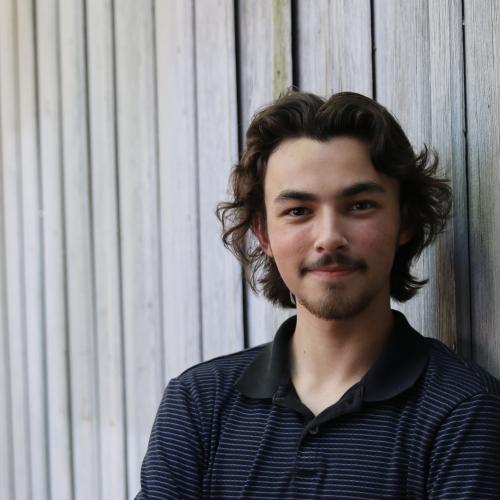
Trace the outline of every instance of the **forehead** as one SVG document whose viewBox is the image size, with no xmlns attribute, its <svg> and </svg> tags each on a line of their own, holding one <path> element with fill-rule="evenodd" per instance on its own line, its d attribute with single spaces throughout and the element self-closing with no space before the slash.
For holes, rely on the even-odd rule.
<svg viewBox="0 0 500 500">
<path fill-rule="evenodd" d="M 308 138 L 295 138 L 284 141 L 269 157 L 265 181 L 265 195 L 267 202 L 282 190 L 300 190 L 309 191 L 321 196 L 329 196 L 341 191 L 353 184 L 361 182 L 374 182 L 383 186 L 388 193 L 398 193 L 398 181 L 376 170 L 371 161 L 368 145 L 359 139 L 346 136 L 339 136 L 323 142 Z"/>
</svg>

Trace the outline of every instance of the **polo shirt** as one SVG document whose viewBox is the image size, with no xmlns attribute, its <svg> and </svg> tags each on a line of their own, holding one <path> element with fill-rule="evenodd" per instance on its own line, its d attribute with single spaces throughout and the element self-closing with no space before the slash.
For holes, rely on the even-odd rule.
<svg viewBox="0 0 500 500">
<path fill-rule="evenodd" d="M 311 499 L 424 499 L 500 499 L 500 382 L 470 361 L 461 359 L 439 341 L 423 337 L 412 328 L 401 313 L 394 311 L 394 327 L 380 356 L 364 377 L 344 394 L 340 400 L 316 416 L 301 402 L 291 382 L 288 361 L 289 343 L 295 328 L 296 316 L 286 320 L 278 330 L 273 342 L 199 364 L 187 370 L 168 384 L 157 414 L 141 473 L 141 490 L 136 499 Z"/>
</svg>

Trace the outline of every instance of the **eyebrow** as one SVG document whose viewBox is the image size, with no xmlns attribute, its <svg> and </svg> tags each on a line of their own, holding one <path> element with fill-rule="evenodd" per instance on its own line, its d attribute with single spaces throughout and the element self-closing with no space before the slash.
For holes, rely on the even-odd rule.
<svg viewBox="0 0 500 500">
<path fill-rule="evenodd" d="M 343 189 L 335 195 L 335 198 L 345 198 L 357 195 L 363 193 L 374 193 L 372 192 L 386 193 L 386 189 L 381 185 L 372 181 L 363 181 L 354 184 Z M 311 202 L 318 201 L 319 197 L 315 194 L 304 191 L 294 190 L 284 190 L 278 194 L 273 203 L 281 203 L 292 200 L 297 201 L 307 201 Z"/>
</svg>

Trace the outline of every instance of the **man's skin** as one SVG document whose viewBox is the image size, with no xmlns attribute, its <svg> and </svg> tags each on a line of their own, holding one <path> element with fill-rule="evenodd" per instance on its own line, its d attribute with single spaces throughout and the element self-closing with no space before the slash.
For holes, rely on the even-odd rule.
<svg viewBox="0 0 500 500">
<path fill-rule="evenodd" d="M 316 415 L 334 403 L 367 372 L 380 353 L 394 321 L 390 309 L 390 273 L 397 247 L 411 239 L 411 227 L 404 227 L 400 211 L 398 181 L 375 170 L 370 158 L 368 146 L 357 138 L 342 136 L 321 142 L 304 137 L 285 140 L 269 157 L 264 187 L 266 214 L 255 220 L 253 228 L 264 252 L 273 257 L 283 280 L 297 301 L 297 326 L 291 342 L 290 363 L 292 382 L 302 402 Z"/>
</svg>

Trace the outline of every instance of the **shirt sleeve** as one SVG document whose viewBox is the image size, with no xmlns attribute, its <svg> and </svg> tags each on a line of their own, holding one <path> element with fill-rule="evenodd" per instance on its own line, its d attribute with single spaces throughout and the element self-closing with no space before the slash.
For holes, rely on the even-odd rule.
<svg viewBox="0 0 500 500">
<path fill-rule="evenodd" d="M 141 490 L 136 497 L 136 500 L 160 499 L 164 500 L 185 499 L 203 499 L 202 488 L 204 469 L 204 449 L 199 415 L 197 408 L 196 399 L 178 379 L 173 379 L 166 388 L 153 427 L 146 455 L 141 468 Z"/>
<path fill-rule="evenodd" d="M 430 456 L 428 481 L 427 486 L 429 499 L 483 499 L 500 499 L 500 396 L 492 394 L 479 394 L 457 405 L 443 423 L 437 433 Z"/>
</svg>

